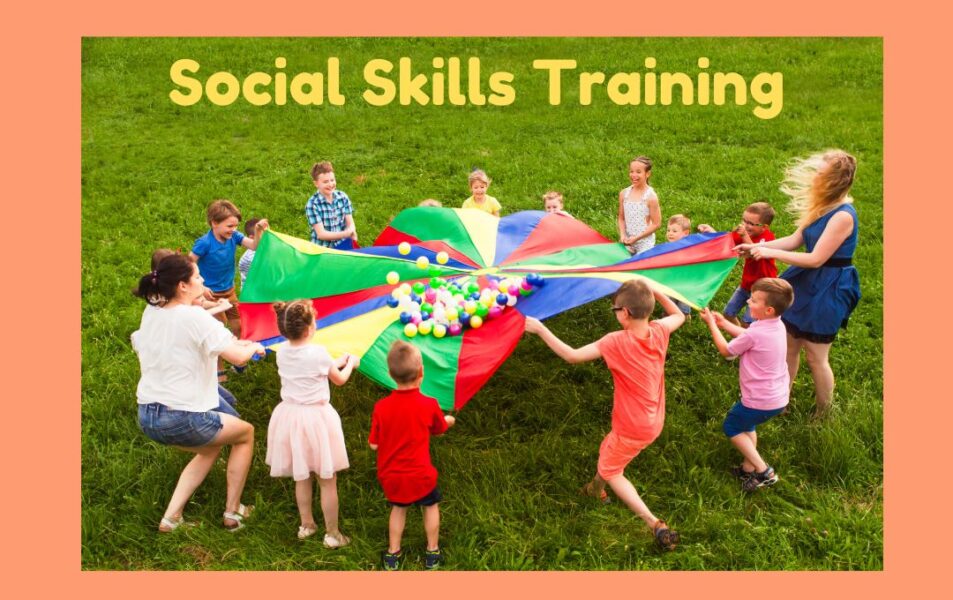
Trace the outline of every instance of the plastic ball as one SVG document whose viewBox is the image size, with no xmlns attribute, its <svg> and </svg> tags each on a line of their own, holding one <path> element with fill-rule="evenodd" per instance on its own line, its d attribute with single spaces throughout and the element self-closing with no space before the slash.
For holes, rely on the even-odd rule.
<svg viewBox="0 0 953 600">
<path fill-rule="evenodd" d="M 459 314 L 459 320 L 462 325 L 466 325 L 470 322 L 471 318 L 471 314 L 464 312 Z"/>
<path fill-rule="evenodd" d="M 479 301 L 481 297 L 479 292 L 475 292 L 473 293 L 472 293 L 468 296 L 469 300 L 475 301 Z"/>
<path fill-rule="evenodd" d="M 427 287 L 421 282 L 415 282 L 412 287 L 413 293 L 418 295 L 418 296 L 424 293 Z"/>
<path fill-rule="evenodd" d="M 424 320 L 418 326 L 418 332 L 422 335 L 429 335 L 433 329 L 433 325 L 432 321 Z"/>
<path fill-rule="evenodd" d="M 398 298 L 394 297 L 389 297 L 386 302 L 389 307 L 393 308 L 397 308 L 399 304 L 400 303 Z"/>
<path fill-rule="evenodd" d="M 468 301 L 465 305 L 464 309 L 467 314 L 471 315 L 475 313 L 477 309 L 477 304 L 472 301 Z"/>
<path fill-rule="evenodd" d="M 407 337 L 411 337 L 411 338 L 416 336 L 418 332 L 418 327 L 412 323 L 407 323 L 404 328 L 404 333 Z"/>
<path fill-rule="evenodd" d="M 422 315 L 419 313 L 414 313 L 411 319 L 411 323 L 415 325 L 419 325 L 422 321 Z"/>
<path fill-rule="evenodd" d="M 416 264 L 418 268 L 423 269 L 421 270 L 427 269 L 430 263 L 428 256 L 419 256 L 416 260 Z"/>
<path fill-rule="evenodd" d="M 402 290 L 399 287 L 395 288 L 391 291 L 391 297 L 399 300 L 403 295 Z"/>
<path fill-rule="evenodd" d="M 526 289 L 522 288 L 518 291 L 520 295 L 525 297 L 530 295 L 534 292 L 532 288 Z"/>
<path fill-rule="evenodd" d="M 448 307 L 445 311 L 446 318 L 450 321 L 454 321 L 458 319 L 459 313 L 457 309 L 453 307 Z"/>
<path fill-rule="evenodd" d="M 424 298 L 427 302 L 432 304 L 436 301 L 437 297 L 436 291 L 432 289 L 428 289 L 424 294 Z"/>
<path fill-rule="evenodd" d="M 421 320 L 424 321 L 431 319 L 432 315 L 430 312 L 422 311 L 421 314 Z"/>
<path fill-rule="evenodd" d="M 518 294 L 519 290 L 520 289 L 518 285 L 513 284 L 509 286 L 507 290 L 510 296 L 514 296 Z"/>
<path fill-rule="evenodd" d="M 511 306 L 509 307 L 515 306 L 518 300 L 517 296 L 513 295 L 509 295 L 507 301 L 507 306 Z"/>
<path fill-rule="evenodd" d="M 439 339 L 444 337 L 447 333 L 447 327 L 439 323 L 438 323 L 433 326 L 432 332 L 434 337 Z"/>
<path fill-rule="evenodd" d="M 508 295 L 504 293 L 502 293 L 496 296 L 496 303 L 499 305 L 506 305 L 508 300 Z"/>
<path fill-rule="evenodd" d="M 398 252 L 402 255 L 406 255 L 410 253 L 411 249 L 411 245 L 407 242 L 401 242 L 398 246 Z"/>
<path fill-rule="evenodd" d="M 410 285 L 411 284 L 409 284 L 405 282 L 400 284 L 399 288 L 404 295 L 409 295 L 412 289 Z"/>
<path fill-rule="evenodd" d="M 412 318 L 412 316 L 410 312 L 405 311 L 400 314 L 399 318 L 402 324 L 407 324 L 411 322 Z"/>
<path fill-rule="evenodd" d="M 488 313 L 488 308 L 483 303 L 477 305 L 476 310 L 476 315 L 482 317 L 486 317 Z"/>
<path fill-rule="evenodd" d="M 412 302 L 409 297 L 402 295 L 398 301 L 398 305 L 400 309 L 406 311 L 410 312 L 411 306 L 412 306 Z"/>
<path fill-rule="evenodd" d="M 439 289 L 445 286 L 445 281 L 438 277 L 432 277 L 430 280 L 430 287 L 434 289 Z"/>
<path fill-rule="evenodd" d="M 480 290 L 479 284 L 475 283 L 471 283 L 467 286 L 467 290 L 468 294 L 478 293 Z"/>
<path fill-rule="evenodd" d="M 462 330 L 462 325 L 458 322 L 452 322 L 449 326 L 448 331 L 449 335 L 454 336 L 459 335 Z"/>
<path fill-rule="evenodd" d="M 433 306 L 430 302 L 425 302 L 421 304 L 421 312 L 433 313 Z"/>
<path fill-rule="evenodd" d="M 396 271 L 392 271 L 387 273 L 386 278 L 387 283 L 391 285 L 395 285 L 401 280 L 399 275 Z"/>
<path fill-rule="evenodd" d="M 437 253 L 436 257 L 436 261 L 440 264 L 446 264 L 449 259 L 449 255 L 446 251 L 442 251 Z"/>
<path fill-rule="evenodd" d="M 483 319 L 478 315 L 475 315 L 470 318 L 469 325 L 473 329 L 481 327 L 483 323 Z"/>
<path fill-rule="evenodd" d="M 488 310 L 487 319 L 493 319 L 499 317 L 503 313 L 503 309 L 499 306 L 494 306 Z"/>
<path fill-rule="evenodd" d="M 521 289 L 528 290 L 532 289 L 532 284 L 526 279 L 524 279 L 520 285 Z"/>
<path fill-rule="evenodd" d="M 498 290 L 499 286 L 499 282 L 498 281 L 493 279 L 489 279 L 489 281 L 488 286 L 490 290 Z"/>
<path fill-rule="evenodd" d="M 410 305 L 410 312 L 419 312 L 420 310 L 420 304 L 417 302 L 411 301 L 409 307 Z"/>
</svg>

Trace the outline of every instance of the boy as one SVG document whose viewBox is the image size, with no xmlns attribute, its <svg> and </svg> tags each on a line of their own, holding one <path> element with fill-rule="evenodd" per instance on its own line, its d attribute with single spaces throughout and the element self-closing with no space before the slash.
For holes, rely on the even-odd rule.
<svg viewBox="0 0 953 600">
<path fill-rule="evenodd" d="M 345 250 L 353 248 L 358 239 L 353 218 L 353 207 L 347 194 L 336 188 L 336 181 L 332 164 L 326 161 L 315 163 L 311 170 L 311 176 L 317 191 L 308 199 L 305 209 L 306 216 L 311 230 L 311 242 L 320 245 Z"/>
<path fill-rule="evenodd" d="M 689 235 L 691 230 L 691 222 L 689 218 L 681 214 L 676 214 L 669 218 L 667 225 L 666 238 L 668 242 L 676 241 Z M 673 298 L 674 302 L 681 312 L 689 319 L 691 312 L 691 307 L 684 303 L 678 300 Z"/>
<path fill-rule="evenodd" d="M 235 267 L 235 254 L 239 245 L 249 250 L 256 250 L 260 236 L 248 238 L 236 230 L 241 218 L 241 214 L 236 206 L 228 200 L 216 200 L 209 205 L 207 211 L 207 219 L 210 229 L 206 234 L 196 240 L 188 257 L 197 262 L 200 274 L 205 281 L 205 285 L 211 293 L 205 295 L 207 300 L 227 299 L 232 306 L 221 314 L 220 318 L 236 336 L 240 336 L 240 320 L 237 308 L 238 300 L 234 287 Z M 255 227 L 258 234 L 269 226 L 266 219 L 260 219 Z"/>
<path fill-rule="evenodd" d="M 724 315 L 733 324 L 746 327 L 753 321 L 747 308 L 739 321 L 737 315 L 745 307 L 753 283 L 759 279 L 777 277 L 778 270 L 774 259 L 756 259 L 746 256 L 740 285 L 734 292 L 724 309 Z M 775 214 L 774 210 L 767 202 L 759 201 L 750 205 L 744 210 L 742 223 L 738 225 L 732 233 L 734 244 L 767 242 L 775 239 L 775 234 L 768 228 Z M 710 225 L 702 224 L 698 226 L 698 231 L 711 233 L 715 231 Z"/>
<path fill-rule="evenodd" d="M 781 413 L 789 400 L 790 379 L 786 362 L 787 340 L 785 327 L 779 318 L 792 303 L 794 298 L 793 289 L 787 281 L 779 278 L 761 278 L 753 284 L 751 294 L 747 302 L 753 322 L 747 329 L 731 323 L 722 315 L 703 309 L 701 316 L 708 325 L 716 347 L 725 358 L 740 357 L 739 378 L 742 398 L 731 407 L 723 423 L 723 431 L 745 459 L 740 466 L 732 468 L 731 472 L 742 480 L 742 487 L 747 493 L 775 483 L 779 480 L 773 468 L 766 464 L 757 450 L 756 426 Z M 730 343 L 726 341 L 719 327 L 735 337 Z"/>
<path fill-rule="evenodd" d="M 244 288 L 245 283 L 250 267 L 255 255 L 255 250 L 247 249 L 240 259 L 238 265 L 242 288 Z M 257 242 L 256 227 L 260 219 L 249 219 L 244 226 L 245 237 Z"/>
<path fill-rule="evenodd" d="M 630 461 L 658 437 L 664 424 L 665 408 L 664 365 L 670 334 L 684 323 L 685 317 L 665 294 L 653 292 L 644 280 L 628 280 L 614 294 L 612 309 L 623 330 L 610 333 L 588 345 L 575 349 L 564 343 L 535 318 L 526 318 L 526 331 L 538 335 L 558 356 L 571 363 L 585 362 L 603 358 L 613 376 L 614 394 L 611 429 L 600 446 L 596 476 L 582 488 L 582 493 L 609 503 L 605 488 L 607 482 L 618 497 L 637 515 L 642 518 L 651 530 L 659 547 L 666 550 L 673 550 L 679 541 L 679 534 L 653 515 L 623 471 Z M 657 300 L 667 316 L 654 321 L 648 321 Z"/>
<path fill-rule="evenodd" d="M 429 570 L 440 567 L 443 558 L 439 546 L 439 503 L 442 497 L 437 485 L 437 471 L 431 463 L 429 449 L 430 435 L 440 435 L 456 422 L 453 416 L 444 416 L 436 400 L 421 394 L 419 388 L 423 378 L 423 366 L 420 352 L 415 345 L 399 340 L 392 345 L 387 357 L 389 373 L 397 384 L 397 389 L 374 405 L 369 442 L 371 449 L 377 452 L 378 479 L 391 506 L 388 549 L 382 553 L 382 565 L 385 570 L 399 570 L 402 557 L 401 541 L 408 507 L 412 505 L 422 506 L 427 543 L 424 567 Z"/>
<path fill-rule="evenodd" d="M 545 193 L 542 198 L 544 203 L 544 208 L 545 212 L 559 214 L 573 218 L 570 214 L 564 210 L 564 203 L 562 193 L 552 190 Z"/>
</svg>

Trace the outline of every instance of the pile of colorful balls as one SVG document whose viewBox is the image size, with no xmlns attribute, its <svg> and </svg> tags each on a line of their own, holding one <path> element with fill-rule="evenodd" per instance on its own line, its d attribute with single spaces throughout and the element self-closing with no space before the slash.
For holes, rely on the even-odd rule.
<svg viewBox="0 0 953 600">
<path fill-rule="evenodd" d="M 441 269 L 430 266 L 427 256 L 419 256 L 416 262 L 418 267 L 429 272 L 429 282 L 399 283 L 399 274 L 392 271 L 386 277 L 388 284 L 396 286 L 387 302 L 388 306 L 400 309 L 400 320 L 404 325 L 404 334 L 411 338 L 420 335 L 432 335 L 437 338 L 460 335 L 466 328 L 479 328 L 487 321 L 499 317 L 507 308 L 515 306 L 521 297 L 529 296 L 546 283 L 540 274 L 531 273 L 523 277 L 513 276 L 499 277 L 487 275 L 484 279 L 486 285 L 481 285 L 478 276 L 456 276 L 451 279 L 440 278 Z M 444 265 L 449 258 L 445 252 L 436 254 L 436 261 Z"/>
</svg>

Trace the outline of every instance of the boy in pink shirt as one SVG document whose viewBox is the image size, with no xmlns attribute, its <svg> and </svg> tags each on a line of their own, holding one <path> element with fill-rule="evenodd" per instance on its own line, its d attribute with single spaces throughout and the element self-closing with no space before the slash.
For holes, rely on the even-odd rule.
<svg viewBox="0 0 953 600">
<path fill-rule="evenodd" d="M 632 484 L 623 474 L 624 469 L 638 454 L 658 437 L 664 424 L 665 410 L 664 365 L 670 334 L 684 323 L 685 317 L 670 298 L 651 290 L 644 280 L 628 280 L 614 294 L 612 310 L 623 329 L 606 335 L 599 340 L 577 349 L 570 347 L 558 338 L 537 319 L 527 317 L 525 327 L 527 332 L 538 335 L 558 356 L 571 363 L 585 362 L 603 358 L 613 376 L 614 394 L 611 430 L 601 443 L 596 475 L 581 491 L 608 503 L 605 487 L 607 483 L 621 500 L 652 529 L 656 542 L 662 549 L 673 550 L 679 541 L 679 534 L 653 515 Z M 654 321 L 648 321 L 657 301 L 661 304 L 667 316 Z"/>
<path fill-rule="evenodd" d="M 751 295 L 747 302 L 753 322 L 747 330 L 729 321 L 721 314 L 704 309 L 701 314 L 702 319 L 707 323 L 715 344 L 724 358 L 740 357 L 739 379 L 742 399 L 730 408 L 723 424 L 723 431 L 744 458 L 743 463 L 730 471 L 742 480 L 742 490 L 749 492 L 776 483 L 779 479 L 773 468 L 765 463 L 757 449 L 756 426 L 781 413 L 789 401 L 790 379 L 786 361 L 787 343 L 786 329 L 779 318 L 794 300 L 793 289 L 787 281 L 777 278 L 762 278 L 753 283 Z M 735 337 L 728 343 L 719 327 Z"/>
</svg>

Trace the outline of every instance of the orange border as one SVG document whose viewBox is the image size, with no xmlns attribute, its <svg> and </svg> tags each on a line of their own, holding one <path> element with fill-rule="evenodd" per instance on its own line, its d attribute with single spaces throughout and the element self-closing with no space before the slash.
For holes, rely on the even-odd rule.
<svg viewBox="0 0 953 600">
<path fill-rule="evenodd" d="M 946 489 L 939 429 L 949 415 L 949 392 L 928 374 L 950 369 L 939 342 L 919 332 L 921 318 L 930 319 L 929 329 L 945 334 L 950 329 L 939 303 L 922 318 L 917 309 L 930 299 L 911 294 L 901 302 L 902 274 L 925 283 L 925 263 L 938 254 L 950 200 L 932 196 L 944 188 L 949 119 L 946 98 L 948 68 L 938 62 L 950 54 L 947 20 L 909 3 L 885 9 L 863 2 L 734 3 L 595 0 L 562 8 L 541 1 L 538 8 L 507 0 L 458 5 L 442 0 L 392 4 L 373 10 L 352 1 L 331 6 L 309 2 L 267 3 L 245 11 L 238 2 L 174 2 L 145 5 L 140 15 L 125 1 L 86 2 L 67 8 L 31 3 L 7 8 L 2 42 L 6 84 L 2 96 L 7 183 L 5 192 L 8 244 L 2 300 L 8 332 L 4 364 L 17 377 L 6 380 L 3 456 L 8 467 L 2 500 L 3 566 L 7 588 L 34 596 L 167 598 L 178 593 L 207 598 L 218 592 L 252 594 L 292 593 L 403 597 L 437 594 L 458 597 L 485 596 L 488 588 L 503 596 L 659 595 L 726 597 L 753 593 L 800 600 L 807 594 L 876 597 L 900 595 L 916 577 L 915 590 L 938 589 L 949 570 L 945 540 L 951 526 L 939 501 Z M 801 573 L 781 574 L 721 573 L 112 573 L 80 571 L 80 408 L 80 143 L 80 37 L 114 35 L 266 35 L 605 35 L 609 36 L 690 35 L 842 35 L 885 37 L 885 197 L 885 219 L 892 226 L 886 237 L 885 279 L 892 284 L 886 295 L 885 566 L 884 573 Z M 929 211 L 913 211 L 915 201 L 931 202 Z"/>
</svg>

